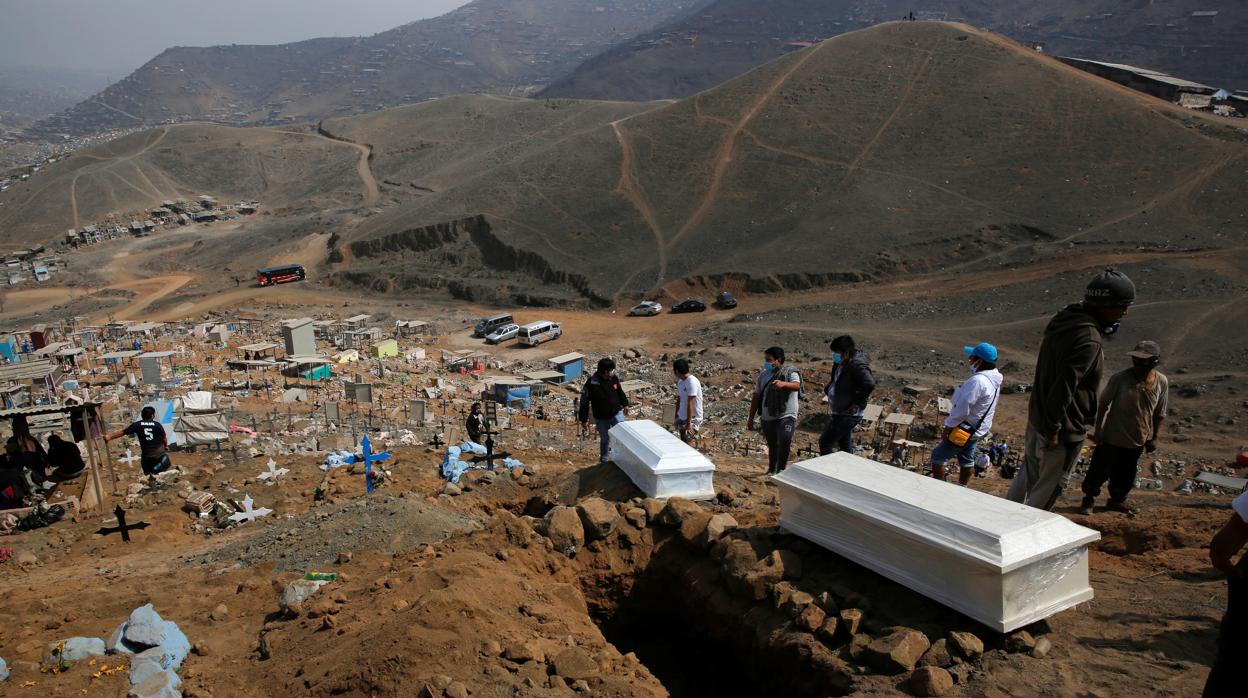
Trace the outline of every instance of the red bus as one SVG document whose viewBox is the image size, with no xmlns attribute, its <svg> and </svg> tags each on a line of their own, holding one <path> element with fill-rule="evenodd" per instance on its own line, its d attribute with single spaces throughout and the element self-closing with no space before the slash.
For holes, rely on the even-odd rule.
<svg viewBox="0 0 1248 698">
<path fill-rule="evenodd" d="M 305 270 L 301 265 L 295 264 L 290 264 L 258 269 L 257 275 L 260 286 L 266 286 L 285 283 L 301 281 L 305 279 Z"/>
</svg>

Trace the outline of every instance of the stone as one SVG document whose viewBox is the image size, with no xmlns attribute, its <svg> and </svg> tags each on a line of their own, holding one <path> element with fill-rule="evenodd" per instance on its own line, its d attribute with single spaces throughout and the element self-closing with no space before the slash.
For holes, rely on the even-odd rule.
<svg viewBox="0 0 1248 698">
<path fill-rule="evenodd" d="M 133 646 L 150 647 L 158 646 L 164 641 L 166 627 L 164 621 L 154 609 L 153 605 L 149 603 L 134 610 L 129 617 L 124 633 L 124 640 Z"/>
<path fill-rule="evenodd" d="M 444 695 L 448 698 L 468 698 L 469 694 L 466 685 L 461 682 L 457 681 L 453 682 L 444 689 Z"/>
<path fill-rule="evenodd" d="M 767 559 L 767 564 L 777 568 L 781 573 L 782 578 L 787 579 L 800 579 L 802 575 L 802 565 L 800 557 L 795 553 L 791 551 L 782 549 L 773 551 Z"/>
<path fill-rule="evenodd" d="M 798 627 L 809 632 L 813 633 L 820 629 L 826 619 L 826 613 L 814 603 L 805 606 L 798 615 L 795 622 Z"/>
<path fill-rule="evenodd" d="M 126 627 L 126 622 L 122 622 L 113 632 L 105 642 L 107 654 L 134 654 L 134 650 L 127 645 L 124 640 L 124 634 Z"/>
<path fill-rule="evenodd" d="M 626 511 L 624 515 L 625 520 L 631 525 L 639 529 L 644 529 L 647 524 L 648 518 L 645 510 L 639 506 Z"/>
<path fill-rule="evenodd" d="M 899 674 L 912 670 L 922 656 L 930 647 L 930 642 L 922 632 L 908 628 L 895 628 L 892 632 L 873 641 L 863 652 L 862 656 L 866 663 L 877 671 L 887 674 Z"/>
<path fill-rule="evenodd" d="M 328 582 L 321 580 L 314 580 L 296 579 L 287 584 L 279 601 L 279 608 L 285 614 L 292 617 L 301 614 L 303 602 L 314 594 Z"/>
<path fill-rule="evenodd" d="M 1036 639 L 1035 644 L 1031 651 L 1031 656 L 1038 658 L 1043 658 L 1051 651 L 1052 647 L 1051 641 L 1047 637 L 1043 637 Z"/>
<path fill-rule="evenodd" d="M 15 562 L 22 567 L 28 567 L 37 564 L 39 558 L 29 551 L 20 551 L 15 558 Z"/>
<path fill-rule="evenodd" d="M 949 639 L 953 649 L 959 655 L 969 661 L 976 661 L 983 655 L 984 647 L 982 640 L 972 633 L 968 632 L 954 631 L 949 633 Z"/>
<path fill-rule="evenodd" d="M 941 638 L 932 644 L 928 651 L 924 654 L 919 663 L 924 666 L 938 666 L 942 668 L 947 668 L 954 663 L 954 658 L 949 649 L 947 639 Z"/>
<path fill-rule="evenodd" d="M 1013 653 L 1023 653 L 1030 652 L 1036 646 L 1036 640 L 1030 633 L 1024 630 L 1019 630 L 1007 636 L 1005 646 L 1007 651 Z"/>
<path fill-rule="evenodd" d="M 648 521 L 654 522 L 666 506 L 666 502 L 655 498 L 643 498 L 640 503 L 639 506 L 645 511 Z"/>
<path fill-rule="evenodd" d="M 214 621 L 225 621 L 229 616 L 229 611 L 227 606 L 223 603 L 217 605 L 209 614 L 210 619 Z"/>
<path fill-rule="evenodd" d="M 482 643 L 481 651 L 485 656 L 494 657 L 499 656 L 503 651 L 501 644 L 495 640 L 489 640 Z"/>
<path fill-rule="evenodd" d="M 686 517 L 681 523 L 678 530 L 681 539 L 687 543 L 694 544 L 705 543 L 707 528 L 712 518 L 712 514 L 704 511 L 700 511 L 697 513 Z"/>
<path fill-rule="evenodd" d="M 911 691 L 917 696 L 942 696 L 952 690 L 954 685 L 953 678 L 946 669 L 938 666 L 924 666 L 914 671 L 909 681 Z"/>
<path fill-rule="evenodd" d="M 457 496 L 463 493 L 463 489 L 459 486 L 453 483 L 448 482 L 442 487 L 441 493 L 452 497 Z"/>
<path fill-rule="evenodd" d="M 179 690 L 181 680 L 175 672 L 166 670 L 153 673 L 138 684 L 132 686 L 128 693 L 128 698 L 181 698 L 182 694 Z"/>
<path fill-rule="evenodd" d="M 340 551 L 338 554 L 337 563 L 340 565 L 347 564 L 352 560 L 353 554 L 351 551 Z"/>
<path fill-rule="evenodd" d="M 798 589 L 788 582 L 779 582 L 773 588 L 775 608 L 789 618 L 793 618 L 803 611 L 805 607 L 813 603 L 813 597 L 808 593 Z"/>
<path fill-rule="evenodd" d="M 504 658 L 519 663 L 532 662 L 545 662 L 545 657 L 541 649 L 530 643 L 518 642 L 508 644 L 502 651 Z"/>
<path fill-rule="evenodd" d="M 720 513 L 712 515 L 706 526 L 705 532 L 707 543 L 712 543 L 722 537 L 729 532 L 738 528 L 738 522 L 731 515 L 724 513 Z"/>
<path fill-rule="evenodd" d="M 836 616 L 826 616 L 824 621 L 820 628 L 815 633 L 818 638 L 828 646 L 833 646 L 836 638 L 836 634 L 838 627 L 838 620 Z"/>
<path fill-rule="evenodd" d="M 549 511 L 544 518 L 546 534 L 556 549 L 565 554 L 572 555 L 585 544 L 585 533 L 583 524 L 575 509 L 564 506 L 556 506 Z"/>
<path fill-rule="evenodd" d="M 553 657 L 553 666 L 555 674 L 566 679 L 576 680 L 596 677 L 599 672 L 599 668 L 591 656 L 584 650 L 578 647 L 572 647 L 562 651 Z"/>
<path fill-rule="evenodd" d="M 151 677 L 168 670 L 176 670 L 175 658 L 162 647 L 153 647 L 138 653 L 131 658 L 129 679 L 132 686 L 137 686 Z"/>
<path fill-rule="evenodd" d="M 850 657 L 855 661 L 862 661 L 864 655 L 867 649 L 874 640 L 867 633 L 862 633 L 854 635 L 850 642 L 848 650 Z"/>
<path fill-rule="evenodd" d="M 660 525 L 671 527 L 680 527 L 686 520 L 701 514 L 707 514 L 704 510 L 691 500 L 679 497 L 673 497 L 668 500 L 666 506 L 657 514 L 657 520 Z"/>
<path fill-rule="evenodd" d="M 843 609 L 838 613 L 841 623 L 841 627 L 843 627 L 848 635 L 852 637 L 858 635 L 863 617 L 863 613 L 860 609 L 851 608 L 849 609 Z"/>
<path fill-rule="evenodd" d="M 94 656 L 101 656 L 106 654 L 105 642 L 102 638 L 72 637 L 61 641 L 50 643 L 45 654 L 44 662 L 48 665 L 56 665 L 61 661 L 74 662 L 88 659 Z"/>
<path fill-rule="evenodd" d="M 604 539 L 614 531 L 620 519 L 620 514 L 614 505 L 600 498 L 592 497 L 581 501 L 577 506 L 576 510 L 584 527 L 585 535 L 588 540 Z"/>
</svg>

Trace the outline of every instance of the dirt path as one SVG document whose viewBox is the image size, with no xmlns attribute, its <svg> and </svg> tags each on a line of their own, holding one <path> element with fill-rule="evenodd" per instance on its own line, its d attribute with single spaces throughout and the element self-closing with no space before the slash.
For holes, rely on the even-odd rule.
<svg viewBox="0 0 1248 698">
<path fill-rule="evenodd" d="M 902 92 L 895 108 L 880 126 L 855 159 L 848 165 L 847 178 L 853 175 L 862 160 L 869 156 L 875 146 L 897 117 L 908 100 L 915 86 L 930 63 L 934 54 L 929 49 L 924 59 L 915 70 Z"/>
<path fill-rule="evenodd" d="M 343 138 L 331 137 L 319 132 L 304 132 L 284 130 L 280 130 L 276 132 L 322 139 L 331 143 L 346 145 L 356 149 L 360 154 L 360 158 L 357 164 L 357 172 L 363 184 L 365 205 L 372 205 L 378 202 L 381 194 L 379 185 L 371 169 L 369 159 L 371 152 L 369 147 Z"/>
<path fill-rule="evenodd" d="M 667 246 L 664 233 L 652 206 L 649 202 L 638 179 L 636 171 L 636 157 L 631 143 L 621 127 L 620 121 L 610 123 L 621 149 L 621 174 L 614 191 L 628 199 L 650 228 L 656 239 L 656 247 L 659 269 L 658 283 L 662 283 L 667 267 Z M 627 287 L 638 271 L 621 286 L 621 290 Z"/>
</svg>

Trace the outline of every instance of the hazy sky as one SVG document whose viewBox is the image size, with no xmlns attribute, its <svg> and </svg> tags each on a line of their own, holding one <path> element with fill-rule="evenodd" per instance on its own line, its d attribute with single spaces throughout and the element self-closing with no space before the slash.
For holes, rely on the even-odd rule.
<svg viewBox="0 0 1248 698">
<path fill-rule="evenodd" d="M 196 46 L 238 43 L 280 43 L 316 37 L 370 35 L 415 20 L 438 15 L 464 4 L 465 0 L 0 0 L 0 66 L 30 66 L 108 70 L 116 81 L 172 45 Z"/>
</svg>

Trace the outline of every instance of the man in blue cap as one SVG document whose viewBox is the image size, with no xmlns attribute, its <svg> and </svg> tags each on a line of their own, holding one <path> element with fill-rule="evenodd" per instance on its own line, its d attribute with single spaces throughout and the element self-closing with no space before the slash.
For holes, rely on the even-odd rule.
<svg viewBox="0 0 1248 698">
<path fill-rule="evenodd" d="M 991 429 L 1004 376 L 996 368 L 998 352 L 994 345 L 985 342 L 964 348 L 971 374 L 954 392 L 951 411 L 945 421 L 941 442 L 932 450 L 930 459 L 933 478 L 945 480 L 945 463 L 956 456 L 959 466 L 959 484 L 967 487 L 973 475 L 978 440 L 988 434 Z"/>
</svg>

